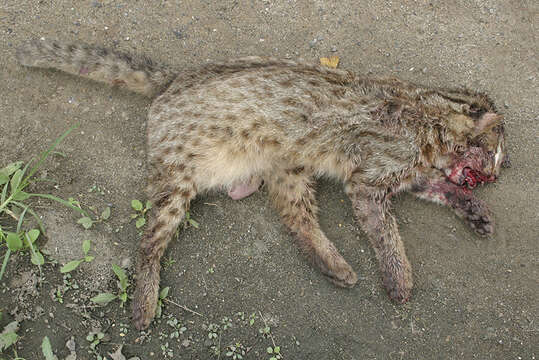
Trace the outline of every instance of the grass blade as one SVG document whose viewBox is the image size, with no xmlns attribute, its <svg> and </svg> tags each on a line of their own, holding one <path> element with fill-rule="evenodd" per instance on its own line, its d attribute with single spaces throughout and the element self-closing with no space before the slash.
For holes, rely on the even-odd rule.
<svg viewBox="0 0 539 360">
<path fill-rule="evenodd" d="M 32 242 L 27 233 L 24 234 L 24 235 L 28 243 L 31 250 L 32 256 L 31 255 L 32 263 L 37 264 L 41 272 L 41 269 L 40 267 L 43 263 L 43 257 L 39 252 L 38 250 L 36 253 L 36 251 L 32 243 Z"/>
<path fill-rule="evenodd" d="M 72 126 L 51 144 L 48 149 L 41 154 L 40 158 L 36 164 L 32 168 L 26 177 L 25 176 L 24 182 L 25 186 L 29 181 L 29 180 L 35 173 L 53 150 L 59 145 L 70 132 L 77 128 L 78 128 L 79 124 L 76 124 Z"/>
<path fill-rule="evenodd" d="M 43 223 L 41 220 L 33 210 L 24 204 L 16 201 L 11 201 L 12 204 L 15 205 L 24 210 L 25 208 L 29 209 L 27 211 L 35 218 L 42 233 L 44 234 L 45 232 L 44 228 Z"/>
<path fill-rule="evenodd" d="M 75 206 L 69 202 L 65 200 L 55 196 L 54 195 L 46 194 L 30 193 L 29 196 L 32 197 L 39 197 L 48 199 L 53 200 L 66 206 L 76 211 L 85 216 L 88 216 L 86 212 L 82 209 L 78 207 Z"/>
<path fill-rule="evenodd" d="M 5 256 L 4 254 L 4 258 L 1 269 L 0 270 L 0 280 L 2 280 L 3 275 L 7 266 L 8 261 L 11 253 L 11 251 L 8 246 Z"/>
<path fill-rule="evenodd" d="M 6 183 L 4 186 L 2 193 L 0 197 L 0 204 L 2 204 L 3 205 L 6 199 L 7 193 L 7 191 L 9 183 Z"/>
<path fill-rule="evenodd" d="M 19 219 L 17 225 L 16 231 L 19 232 L 21 228 L 24 217 L 28 209 L 27 205 L 19 217 Z"/>
</svg>

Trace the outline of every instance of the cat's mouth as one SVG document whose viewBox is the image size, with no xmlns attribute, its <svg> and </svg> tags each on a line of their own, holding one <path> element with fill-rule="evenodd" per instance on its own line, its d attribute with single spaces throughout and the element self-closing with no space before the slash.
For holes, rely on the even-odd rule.
<svg viewBox="0 0 539 360">
<path fill-rule="evenodd" d="M 484 174 L 469 167 L 465 167 L 462 171 L 462 182 L 458 185 L 465 186 L 469 189 L 474 189 L 478 184 L 482 184 L 495 181 L 495 176 L 487 176 Z"/>
</svg>

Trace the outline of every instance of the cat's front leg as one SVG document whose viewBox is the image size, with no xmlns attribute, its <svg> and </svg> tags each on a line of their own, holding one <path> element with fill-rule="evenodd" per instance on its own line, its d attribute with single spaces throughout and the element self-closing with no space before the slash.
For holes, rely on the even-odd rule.
<svg viewBox="0 0 539 360">
<path fill-rule="evenodd" d="M 428 177 L 417 179 L 409 191 L 419 198 L 435 202 L 449 207 L 453 209 L 457 215 L 465 220 L 475 232 L 483 236 L 491 235 L 494 231 L 494 223 L 486 204 L 475 196 L 470 189 L 451 183 L 440 171 L 431 172 Z"/>
<path fill-rule="evenodd" d="M 411 295 L 413 284 L 411 266 L 406 256 L 403 244 L 399 234 L 396 221 L 390 211 L 390 205 L 387 195 L 378 190 L 359 185 L 352 180 L 345 187 L 353 206 L 356 217 L 362 228 L 366 232 L 378 259 L 383 279 L 383 283 L 391 299 L 399 303 L 405 303 Z"/>
</svg>

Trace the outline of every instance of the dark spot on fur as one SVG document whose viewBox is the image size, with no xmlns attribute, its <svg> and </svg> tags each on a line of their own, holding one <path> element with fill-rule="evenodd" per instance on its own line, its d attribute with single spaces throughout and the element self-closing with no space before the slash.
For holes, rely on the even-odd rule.
<svg viewBox="0 0 539 360">
<path fill-rule="evenodd" d="M 184 189 L 186 190 L 183 190 L 180 194 L 182 197 L 187 199 L 188 198 L 192 197 L 192 192 L 190 190 Z"/>
<path fill-rule="evenodd" d="M 184 149 L 184 148 L 181 144 L 177 144 L 179 145 L 176 145 L 176 152 L 181 153 Z"/>
<path fill-rule="evenodd" d="M 290 175 L 290 174 L 297 175 L 301 174 L 305 169 L 304 166 L 300 166 L 286 170 L 286 173 Z"/>
<path fill-rule="evenodd" d="M 183 172 L 185 170 L 186 166 L 184 164 L 180 163 L 180 164 L 175 165 L 176 170 L 180 171 L 178 172 Z"/>
<path fill-rule="evenodd" d="M 346 89 L 342 88 L 333 88 L 332 87 L 331 92 L 334 96 L 339 98 L 344 96 L 346 92 Z"/>
<path fill-rule="evenodd" d="M 171 208 L 169 211 L 169 215 L 174 216 L 178 215 L 179 211 L 178 208 Z"/>
<path fill-rule="evenodd" d="M 285 88 L 289 88 L 292 87 L 293 83 L 294 82 L 290 79 L 285 79 L 287 80 L 283 80 L 279 82 L 280 85 Z"/>
<path fill-rule="evenodd" d="M 164 227 L 165 223 L 161 220 L 158 220 L 152 227 L 152 231 L 153 233 L 157 233 L 160 229 Z"/>
<path fill-rule="evenodd" d="M 285 106 L 296 106 L 298 105 L 298 101 L 296 99 L 289 97 L 287 97 L 283 99 L 282 102 Z"/>
<path fill-rule="evenodd" d="M 233 114 L 230 114 L 230 113 L 226 115 L 224 119 L 230 121 L 235 121 L 237 120 L 237 116 Z"/>
<path fill-rule="evenodd" d="M 245 140 L 249 139 L 249 137 L 250 135 L 248 130 L 245 129 L 241 131 L 240 134 Z"/>
<path fill-rule="evenodd" d="M 298 145 L 305 145 L 307 143 L 307 139 L 305 138 L 300 138 L 298 139 L 294 142 Z"/>
<path fill-rule="evenodd" d="M 412 192 L 422 192 L 426 190 L 427 188 L 426 184 L 422 183 L 413 183 L 410 190 Z"/>
<path fill-rule="evenodd" d="M 248 107 L 246 108 L 244 108 L 240 111 L 245 115 L 250 115 L 254 114 L 254 110 L 252 108 Z"/>
</svg>

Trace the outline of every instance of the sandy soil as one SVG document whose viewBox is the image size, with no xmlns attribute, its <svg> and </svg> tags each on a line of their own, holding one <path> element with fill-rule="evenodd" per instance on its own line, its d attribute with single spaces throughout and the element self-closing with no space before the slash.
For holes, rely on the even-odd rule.
<svg viewBox="0 0 539 360">
<path fill-rule="evenodd" d="M 1 329 L 13 319 L 20 321 L 17 355 L 26 359 L 42 359 L 40 344 L 46 334 L 59 358 L 95 359 L 115 351 L 121 343 L 126 358 L 229 359 L 232 345 L 245 349 L 247 359 L 270 359 L 266 347 L 279 345 L 284 359 L 534 359 L 539 356 L 538 315 L 539 246 L 537 241 L 539 190 L 537 179 L 539 5 L 536 1 L 371 1 L 360 7 L 357 1 L 165 1 L 59 0 L 27 1 L 3 0 L 0 6 L 0 166 L 37 155 L 72 124 L 81 124 L 59 148 L 66 156 L 53 156 L 39 175 L 55 180 L 32 188 L 66 198 L 73 197 L 100 210 L 110 204 L 112 218 L 87 230 L 76 224 L 77 214 L 55 203 L 39 200 L 33 207 L 43 217 L 49 239 L 40 246 L 50 254 L 41 276 L 26 254 L 12 256 L 0 288 Z M 312 60 L 334 54 L 341 57 L 341 67 L 365 73 L 393 75 L 433 86 L 465 86 L 490 93 L 505 116 L 513 167 L 505 171 L 498 183 L 479 189 L 479 196 L 490 204 L 496 223 L 496 234 L 490 239 L 478 238 L 448 210 L 404 196 L 394 202 L 402 235 L 414 268 L 415 288 L 411 301 L 402 307 L 391 303 L 382 288 L 376 261 L 365 237 L 356 224 L 340 184 L 324 181 L 318 185 L 322 227 L 362 278 L 352 290 L 337 289 L 306 262 L 267 201 L 265 191 L 236 203 L 219 193 L 198 198 L 191 213 L 201 226 L 186 228 L 168 251 L 161 285 L 171 287 L 162 319 L 142 334 L 130 324 L 130 313 L 115 302 L 101 308 L 93 306 L 88 299 L 100 292 L 117 290 L 111 262 L 130 269 L 140 235 L 130 220 L 130 200 L 144 198 L 145 170 L 145 116 L 149 103 L 145 98 L 55 72 L 23 69 L 14 62 L 14 49 L 25 40 L 42 37 L 102 44 L 147 55 L 180 68 L 246 55 L 265 55 Z M 84 239 L 91 239 L 96 259 L 80 267 L 64 280 L 58 266 L 80 256 Z M 97 330 L 106 335 L 93 351 L 86 337 Z M 0 358 L 15 358 L 11 347 Z M 258 332 L 269 325 L 271 337 Z M 249 322 L 251 313 L 257 315 L 252 326 Z M 202 316 L 185 310 L 175 304 L 185 306 Z"/>
</svg>

